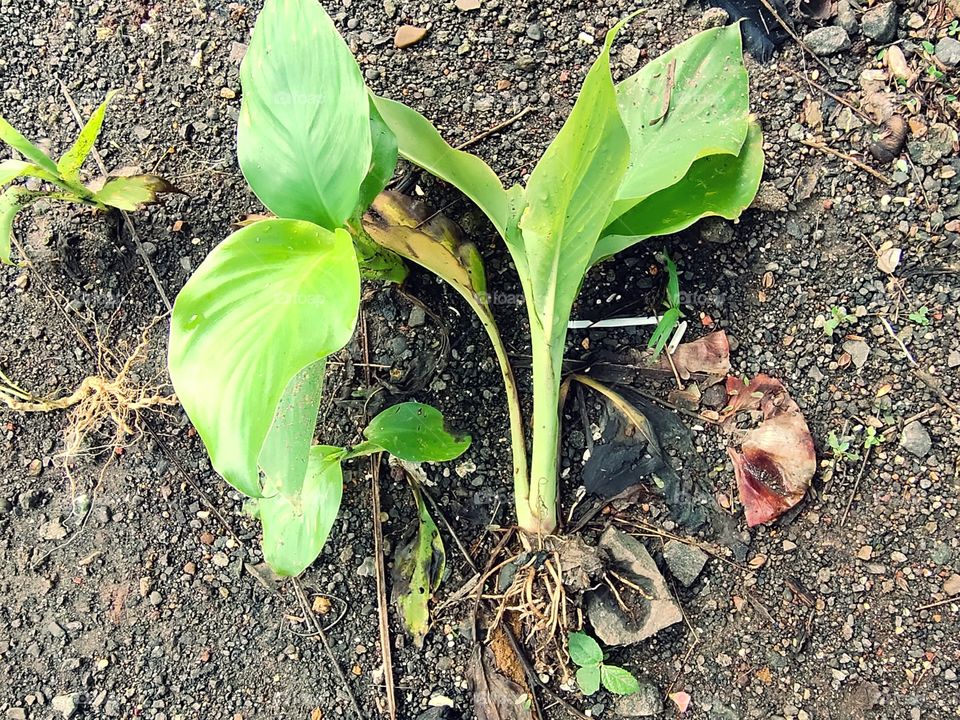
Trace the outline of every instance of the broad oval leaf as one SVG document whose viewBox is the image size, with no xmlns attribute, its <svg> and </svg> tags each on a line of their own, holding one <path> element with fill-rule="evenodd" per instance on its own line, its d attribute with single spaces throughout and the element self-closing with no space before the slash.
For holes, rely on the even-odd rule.
<svg viewBox="0 0 960 720">
<path fill-rule="evenodd" d="M 93 147 L 102 127 L 107 107 L 116 91 L 110 91 L 103 102 L 99 105 L 81 130 L 73 144 L 64 154 L 57 163 L 57 171 L 67 180 L 72 182 L 78 179 L 80 169 Z"/>
<path fill-rule="evenodd" d="M 258 500 L 258 512 L 263 528 L 262 546 L 265 560 L 279 576 L 296 576 L 308 568 L 321 552 L 336 519 L 341 502 L 343 482 L 340 461 L 343 449 L 329 446 L 315 446 L 310 448 L 309 459 L 301 490 L 294 501 L 280 494 Z"/>
<path fill-rule="evenodd" d="M 577 665 L 581 667 L 586 667 L 598 665 L 603 661 L 603 652 L 596 640 L 585 633 L 581 632 L 570 633 L 568 640 L 568 650 L 571 660 Z"/>
<path fill-rule="evenodd" d="M 505 235 L 508 222 L 508 205 L 506 193 L 500 180 L 490 167 L 476 155 L 453 148 L 443 139 L 433 124 L 422 115 L 404 104 L 373 95 L 374 102 L 381 116 L 396 138 L 401 156 L 435 176 L 453 185 L 473 201 L 487 216 L 501 235 Z"/>
<path fill-rule="evenodd" d="M 703 158 L 695 162 L 687 174 L 679 182 L 648 197 L 605 228 L 604 235 L 597 244 L 592 261 L 596 263 L 646 238 L 679 232 L 703 217 L 718 216 L 735 220 L 753 201 L 762 177 L 764 162 L 760 125 L 753 121 L 739 155 L 718 154 Z"/>
<path fill-rule="evenodd" d="M 45 170 L 53 174 L 57 174 L 57 166 L 50 157 L 39 148 L 28 140 L 4 119 L 0 116 L 0 140 L 11 146 L 25 157 Z"/>
<path fill-rule="evenodd" d="M 599 666 L 594 665 L 578 668 L 576 672 L 576 681 L 581 690 L 584 695 L 589 696 L 594 694 L 599 690 L 601 678 L 601 671 Z"/>
<path fill-rule="evenodd" d="M 241 67 L 242 101 L 238 127 L 238 161 L 248 184 L 265 206 L 277 216 L 307 220 L 332 230 L 341 226 L 357 209 L 361 185 L 370 168 L 372 146 L 368 96 L 359 67 L 328 15 L 317 0 L 268 0 L 258 17 L 251 41 Z"/>
<path fill-rule="evenodd" d="M 269 494 L 272 489 L 292 499 L 300 493 L 304 479 L 321 401 L 326 360 L 319 360 L 302 369 L 288 382 L 275 412 L 272 424 L 260 452 L 258 462 L 265 476 L 265 493 Z"/>
<path fill-rule="evenodd" d="M 697 159 L 717 154 L 737 155 L 747 134 L 749 106 L 747 74 L 743 64 L 740 25 L 735 24 L 701 32 L 653 60 L 617 86 L 617 98 L 622 119 L 630 138 L 630 161 L 610 216 L 611 220 L 618 217 L 642 199 L 679 181 Z"/>
<path fill-rule="evenodd" d="M 471 440 L 470 436 L 458 436 L 447 430 L 441 413 L 433 407 L 413 402 L 406 402 L 387 408 L 371 420 L 364 432 L 365 439 L 399 459 L 414 462 L 438 462 L 451 460 L 459 456 L 469 447 Z"/>
<path fill-rule="evenodd" d="M 296 373 L 342 347 L 352 335 L 359 308 L 359 273 L 350 235 L 342 230 L 330 231 L 305 221 L 278 219 L 261 221 L 235 232 L 210 253 L 181 291 L 173 308 L 169 352 L 170 374 L 179 399 L 205 443 L 215 469 L 234 487 L 252 497 L 261 496 L 257 460 L 284 391 Z"/>
<path fill-rule="evenodd" d="M 602 684 L 610 692 L 620 695 L 628 695 L 638 692 L 640 688 L 638 681 L 631 673 L 621 667 L 610 665 L 603 665 L 600 669 Z"/>
</svg>

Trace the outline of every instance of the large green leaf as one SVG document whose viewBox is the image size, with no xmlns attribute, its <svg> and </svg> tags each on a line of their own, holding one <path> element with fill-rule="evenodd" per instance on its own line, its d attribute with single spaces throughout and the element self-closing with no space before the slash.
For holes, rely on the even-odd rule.
<svg viewBox="0 0 960 720">
<path fill-rule="evenodd" d="M 85 124 L 73 144 L 64 154 L 57 163 L 57 169 L 60 175 L 68 181 L 72 182 L 78 179 L 80 169 L 93 147 L 102 127 L 107 106 L 114 95 L 116 91 L 110 91 Z"/>
<path fill-rule="evenodd" d="M 437 462 L 451 460 L 459 456 L 469 447 L 471 440 L 469 436 L 455 435 L 446 429 L 442 414 L 433 407 L 413 402 L 408 402 L 395 405 L 383 411 L 371 420 L 364 432 L 367 441 L 400 459 L 415 462 Z"/>
<path fill-rule="evenodd" d="M 57 166 L 50 157 L 39 148 L 28 140 L 7 122 L 4 118 L 0 117 L 0 140 L 14 148 L 29 160 L 51 173 L 57 174 Z"/>
<path fill-rule="evenodd" d="M 275 412 L 272 424 L 259 455 L 258 462 L 269 485 L 296 504 L 307 469 L 308 456 L 316 426 L 324 379 L 325 361 L 320 360 L 307 366 L 294 376 L 287 385 Z"/>
<path fill-rule="evenodd" d="M 526 207 L 519 220 L 520 237 L 506 237 L 511 254 L 523 260 L 518 262 L 532 322 L 549 341 L 556 368 L 562 359 L 563 343 L 570 311 L 627 165 L 629 140 L 618 110 L 615 90 L 609 67 L 610 46 L 622 23 L 609 32 L 603 49 L 588 73 L 578 98 L 566 122 L 533 171 L 526 188 Z"/>
<path fill-rule="evenodd" d="M 508 206 L 506 194 L 499 178 L 485 162 L 473 154 L 452 148 L 440 135 L 436 128 L 421 114 L 401 103 L 374 95 L 373 100 L 383 119 L 396 137 L 401 156 L 435 176 L 455 186 L 475 203 L 488 217 L 501 235 L 505 234 L 508 221 Z"/>
<path fill-rule="evenodd" d="M 341 226 L 357 209 L 361 184 L 370 169 L 372 146 L 368 96 L 360 70 L 330 18 L 316 0 L 268 0 L 258 17 L 251 41 L 241 67 L 242 101 L 238 127 L 238 161 L 249 184 L 262 203 L 277 216 L 307 220 L 332 230 Z"/>
<path fill-rule="evenodd" d="M 718 216 L 735 220 L 752 202 L 761 181 L 764 163 L 761 129 L 754 120 L 750 124 L 747 138 L 739 155 L 720 154 L 702 158 L 694 163 L 687 174 L 677 183 L 646 198 L 608 226 L 596 247 L 592 262 L 598 262 L 646 238 L 679 232 L 705 216 Z"/>
<path fill-rule="evenodd" d="M 429 513 L 420 491 L 416 484 L 411 485 L 418 512 L 418 524 L 410 539 L 397 549 L 394 566 L 392 599 L 397 605 L 405 627 L 411 635 L 416 645 L 419 649 L 429 628 L 429 600 L 440 584 L 445 568 L 445 549 L 437 527 Z"/>
<path fill-rule="evenodd" d="M 350 235 L 341 229 L 333 232 L 304 221 L 276 219 L 260 221 L 237 231 L 216 247 L 198 268 L 177 297 L 172 316 L 169 355 L 170 374 L 180 401 L 205 443 L 215 469 L 237 489 L 253 498 L 262 495 L 256 463 L 285 389 L 296 373 L 342 347 L 352 335 L 359 307 L 359 273 Z"/>
<path fill-rule="evenodd" d="M 617 97 L 623 122 L 630 137 L 630 162 L 610 215 L 612 221 L 642 199 L 679 181 L 697 159 L 716 154 L 738 154 L 746 136 L 748 124 L 748 81 L 743 62 L 739 24 L 705 30 L 653 60 L 617 86 Z"/>
<path fill-rule="evenodd" d="M 296 504 L 281 493 L 258 500 L 258 512 L 263 528 L 263 551 L 265 560 L 278 575 L 295 576 L 304 571 L 320 554 L 337 516 L 341 502 L 343 481 L 340 460 L 342 449 L 328 446 L 315 446 L 310 449 L 308 466 Z"/>
<path fill-rule="evenodd" d="M 11 240 L 13 229 L 13 223 L 17 214 L 22 207 L 22 196 L 24 191 L 17 187 L 9 187 L 0 194 L 0 262 L 11 265 Z"/>
</svg>

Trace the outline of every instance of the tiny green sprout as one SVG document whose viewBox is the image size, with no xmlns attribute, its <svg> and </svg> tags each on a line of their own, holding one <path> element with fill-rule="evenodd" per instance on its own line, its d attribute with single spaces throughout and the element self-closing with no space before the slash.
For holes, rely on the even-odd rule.
<svg viewBox="0 0 960 720">
<path fill-rule="evenodd" d="M 824 332 L 828 337 L 833 335 L 842 324 L 856 324 L 856 318 L 848 314 L 845 308 L 841 306 L 832 306 L 830 309 L 830 317 L 826 319 L 823 326 Z"/>
<path fill-rule="evenodd" d="M 654 357 L 658 358 L 663 350 L 682 316 L 680 305 L 679 279 L 676 264 L 668 254 L 665 252 L 657 256 L 663 262 L 667 273 L 667 280 L 666 295 L 664 303 L 665 311 L 661 317 L 648 343 L 648 348 L 654 348 Z"/>
<path fill-rule="evenodd" d="M 930 321 L 928 317 L 929 309 L 927 306 L 922 306 L 917 310 L 910 313 L 908 317 L 912 322 L 922 326 L 926 326 L 930 324 Z"/>
<path fill-rule="evenodd" d="M 935 81 L 939 81 L 943 79 L 945 75 L 941 70 L 934 65 L 929 65 L 926 69 L 926 74 Z"/>
<path fill-rule="evenodd" d="M 926 53 L 931 54 L 935 54 L 935 46 L 929 41 L 925 40 L 921 42 L 921 46 Z"/>
<path fill-rule="evenodd" d="M 947 31 L 947 35 L 954 37 L 960 34 L 960 20 L 954 19 L 948 27 Z"/>
<path fill-rule="evenodd" d="M 851 442 L 851 438 L 846 436 L 840 437 L 834 431 L 830 431 L 828 438 L 828 445 L 835 461 L 849 461 L 858 459 L 859 455 L 857 453 L 850 451 Z"/>
<path fill-rule="evenodd" d="M 610 692 L 620 695 L 629 695 L 639 691 L 639 683 L 630 672 L 621 667 L 604 663 L 603 652 L 596 640 L 581 631 L 569 634 L 568 647 L 571 660 L 578 666 L 576 681 L 584 695 L 592 695 L 598 691 L 601 685 Z"/>
<path fill-rule="evenodd" d="M 877 434 L 876 429 L 872 426 L 868 426 L 865 431 L 863 442 L 864 449 L 867 449 L 878 446 L 884 442 L 884 437 Z"/>
</svg>

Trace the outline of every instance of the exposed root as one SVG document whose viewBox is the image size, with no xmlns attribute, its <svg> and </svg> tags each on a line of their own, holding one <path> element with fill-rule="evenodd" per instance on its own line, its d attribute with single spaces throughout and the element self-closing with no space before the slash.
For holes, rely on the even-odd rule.
<svg viewBox="0 0 960 720">
<path fill-rule="evenodd" d="M 77 389 L 69 395 L 53 399 L 41 399 L 18 387 L 5 375 L 0 372 L 0 400 L 13 410 L 20 412 L 47 412 L 71 409 L 65 434 L 64 449 L 58 456 L 69 472 L 70 461 L 82 453 L 88 438 L 107 424 L 113 427 L 112 446 L 117 447 L 126 444 L 128 438 L 139 431 L 140 413 L 145 410 L 174 405 L 178 402 L 173 394 L 161 394 L 162 386 L 139 386 L 131 377 L 134 369 L 143 361 L 148 344 L 147 336 L 152 324 L 145 332 L 142 339 L 112 378 L 107 377 L 105 355 L 113 353 L 102 350 L 100 360 L 101 374 L 85 378 Z"/>
</svg>

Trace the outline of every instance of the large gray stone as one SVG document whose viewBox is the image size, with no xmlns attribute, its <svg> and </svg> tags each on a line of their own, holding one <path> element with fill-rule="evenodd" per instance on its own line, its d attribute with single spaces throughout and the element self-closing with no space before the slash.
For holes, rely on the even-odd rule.
<svg viewBox="0 0 960 720">
<path fill-rule="evenodd" d="M 861 20 L 861 28 L 864 35 L 878 43 L 886 43 L 896 39 L 897 23 L 897 8 L 895 2 L 890 2 L 872 8 L 864 13 Z"/>
<path fill-rule="evenodd" d="M 943 37 L 938 42 L 935 49 L 935 53 L 938 60 L 948 67 L 957 67 L 960 63 L 960 41 L 950 37 Z"/>
<path fill-rule="evenodd" d="M 914 421 L 907 424 L 903 429 L 901 434 L 900 445 L 906 450 L 912 454 L 920 458 L 926 457 L 932 447 L 932 441 L 928 432 L 922 424 L 918 421 Z"/>
<path fill-rule="evenodd" d="M 676 579 L 686 587 L 692 585 L 702 571 L 708 559 L 708 555 L 698 548 L 676 540 L 671 540 L 664 545 L 663 556 L 670 571 Z"/>
<path fill-rule="evenodd" d="M 836 54 L 850 47 L 851 43 L 848 33 L 841 26 L 825 26 L 812 31 L 802 38 L 810 51 L 819 56 L 827 56 Z"/>
<path fill-rule="evenodd" d="M 606 530 L 601 538 L 600 545 L 609 555 L 610 564 L 618 573 L 643 590 L 643 596 L 627 587 L 621 589 L 621 596 L 629 600 L 628 615 L 623 611 L 617 599 L 607 587 L 602 586 L 587 595 L 587 613 L 594 630 L 604 645 L 619 646 L 639 643 L 663 629 L 682 620 L 682 615 L 654 561 L 642 543 L 631 536 L 611 527 Z"/>
</svg>

